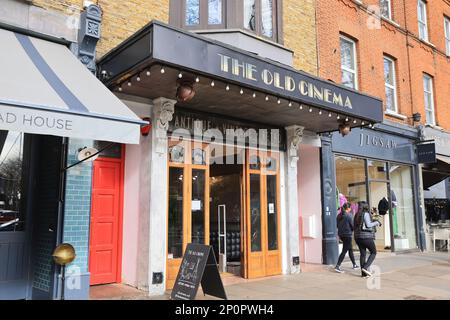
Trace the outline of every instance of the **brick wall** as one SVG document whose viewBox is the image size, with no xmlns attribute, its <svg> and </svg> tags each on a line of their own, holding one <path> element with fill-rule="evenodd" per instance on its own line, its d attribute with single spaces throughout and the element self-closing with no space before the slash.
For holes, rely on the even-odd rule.
<svg viewBox="0 0 450 320">
<path fill-rule="evenodd" d="M 169 0 L 98 0 L 94 1 L 103 9 L 102 36 L 97 47 L 97 58 L 99 58 L 118 45 L 134 33 L 152 20 L 159 20 L 168 24 L 169 18 Z M 294 51 L 294 66 L 297 68 L 313 74 L 317 74 L 317 63 L 315 27 L 315 0 L 283 0 L 283 13 L 284 43 L 286 47 Z M 70 15 L 81 12 L 83 0 L 33 0 L 33 4 L 49 10 L 58 11 Z"/>
<path fill-rule="evenodd" d="M 445 0 L 428 1 L 428 15 L 430 31 L 430 41 L 435 44 L 436 48 L 418 40 L 417 1 L 405 0 L 393 1 L 393 17 L 394 23 L 376 18 L 367 12 L 368 6 L 378 4 L 378 0 L 363 0 L 361 5 L 353 0 L 317 0 L 317 19 L 319 62 L 319 76 L 341 83 L 339 35 L 343 34 L 354 39 L 357 43 L 357 53 L 359 85 L 359 90 L 372 95 L 385 99 L 383 64 L 383 55 L 388 55 L 396 60 L 396 68 L 398 104 L 398 113 L 410 118 L 414 112 L 422 113 L 422 122 L 425 122 L 423 83 L 422 79 L 424 71 L 435 77 L 435 96 L 436 116 L 438 124 L 448 130 L 450 129 L 450 111 L 448 107 L 450 99 L 450 60 L 443 54 L 445 46 L 444 39 L 443 18 L 444 14 L 450 15 L 450 3 Z M 407 124 L 412 124 L 411 119 L 403 119 L 396 117 L 386 116 L 387 119 Z"/>
<path fill-rule="evenodd" d="M 296 0 L 283 0 L 283 18 L 284 40 L 284 45 L 288 48 L 294 51 L 294 67 L 312 74 L 317 75 L 317 56 L 316 37 L 315 14 L 315 4 L 316 0 L 304 0 L 300 1 Z"/>
<path fill-rule="evenodd" d="M 67 172 L 66 181 L 65 212 L 64 216 L 63 241 L 72 244 L 76 251 L 76 259 L 70 266 L 71 268 L 78 267 L 80 272 L 84 273 L 88 271 L 89 243 L 90 210 L 91 206 L 92 165 L 92 162 L 86 162 L 70 168 Z M 84 140 L 74 139 L 70 139 L 69 143 L 67 164 L 70 165 L 78 161 L 77 157 L 78 149 L 85 147 L 91 147 L 93 142 Z"/>
</svg>

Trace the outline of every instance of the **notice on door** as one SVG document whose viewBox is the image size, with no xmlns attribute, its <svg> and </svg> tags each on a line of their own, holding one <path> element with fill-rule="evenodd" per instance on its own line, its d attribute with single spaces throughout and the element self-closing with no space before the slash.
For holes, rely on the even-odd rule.
<svg viewBox="0 0 450 320">
<path fill-rule="evenodd" d="M 275 212 L 275 204 L 273 203 L 269 203 L 268 207 L 269 213 L 270 214 L 274 214 Z"/>
</svg>

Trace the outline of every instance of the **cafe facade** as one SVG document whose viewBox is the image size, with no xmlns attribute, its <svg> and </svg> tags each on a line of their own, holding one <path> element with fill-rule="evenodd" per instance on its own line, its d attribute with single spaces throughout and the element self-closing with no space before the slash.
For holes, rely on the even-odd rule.
<svg viewBox="0 0 450 320">
<path fill-rule="evenodd" d="M 123 282 L 155 294 L 161 294 L 172 288 L 187 244 L 192 243 L 208 244 L 213 246 L 220 271 L 224 274 L 252 278 L 299 272 L 301 262 L 298 165 L 302 163 L 302 151 L 311 148 L 318 157 L 321 144 L 320 134 L 337 131 L 341 128 L 365 128 L 383 121 L 382 101 L 218 41 L 153 21 L 99 60 L 100 76 L 106 86 L 140 117 L 152 123 L 141 131 L 140 145 L 125 146 L 124 160 L 122 264 L 121 277 Z M 320 167 L 316 167 L 315 178 L 320 179 Z M 320 188 L 304 192 L 320 193 Z"/>
<path fill-rule="evenodd" d="M 382 223 L 382 227 L 377 228 L 375 243 L 378 251 L 404 252 L 418 250 L 424 250 L 426 244 L 420 189 L 421 184 L 420 169 L 418 164 L 417 145 L 420 140 L 420 136 L 417 129 L 386 121 L 371 128 L 354 128 L 348 136 L 343 137 L 337 133 L 322 136 L 322 171 L 323 205 L 322 210 L 323 236 L 323 261 L 327 264 L 335 264 L 338 256 L 337 233 L 334 212 L 339 212 L 339 207 L 345 202 L 350 202 L 355 213 L 358 209 L 358 201 L 365 201 L 369 204 L 373 217 Z"/>
</svg>

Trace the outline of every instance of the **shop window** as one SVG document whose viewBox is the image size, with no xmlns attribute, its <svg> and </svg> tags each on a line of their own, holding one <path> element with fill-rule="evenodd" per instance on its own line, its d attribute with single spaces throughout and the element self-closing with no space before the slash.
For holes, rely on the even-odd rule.
<svg viewBox="0 0 450 320">
<path fill-rule="evenodd" d="M 380 161 L 370 160 L 368 162 L 368 167 L 369 179 L 376 180 L 387 180 L 387 164 L 388 163 Z"/>
<path fill-rule="evenodd" d="M 380 15 L 385 18 L 391 20 L 392 20 L 392 5 L 391 0 L 380 0 Z"/>
<path fill-rule="evenodd" d="M 450 19 L 447 17 L 445 17 L 444 20 L 445 38 L 446 48 L 446 52 L 447 56 L 450 56 Z"/>
<path fill-rule="evenodd" d="M 418 0 L 418 21 L 419 33 L 419 37 L 421 40 L 428 41 L 428 35 L 427 16 L 427 10 L 426 6 L 427 6 L 426 2 L 423 0 Z"/>
<path fill-rule="evenodd" d="M 24 134 L 19 132 L 7 131 L 0 131 L 0 232 L 11 232 L 24 231 L 25 223 L 25 196 L 23 179 L 24 169 Z"/>
<path fill-rule="evenodd" d="M 412 174 L 412 167 L 404 165 L 391 164 L 390 171 L 391 195 L 392 209 L 392 219 L 393 223 L 392 230 L 393 231 L 395 247 L 396 251 L 417 248 L 417 244 L 415 218 L 413 183 Z"/>
<path fill-rule="evenodd" d="M 424 102 L 426 117 L 426 123 L 431 125 L 435 125 L 436 124 L 435 119 L 435 114 L 433 84 L 433 78 L 426 74 L 425 73 L 423 77 L 424 93 Z"/>
<path fill-rule="evenodd" d="M 394 60 L 390 58 L 385 56 L 384 59 L 384 71 L 385 85 L 386 103 L 386 107 L 387 111 L 398 113 L 397 100 L 396 76 L 395 73 L 395 64 Z"/>
<path fill-rule="evenodd" d="M 365 160 L 346 156 L 336 156 L 335 160 L 336 170 L 336 176 L 337 196 L 338 208 L 342 202 L 350 202 L 354 204 L 360 201 L 367 201 L 367 192 Z"/>
<path fill-rule="evenodd" d="M 168 252 L 169 258 L 181 258 L 183 253 L 183 183 L 184 179 L 183 168 L 171 167 L 169 169 L 169 187 L 168 232 Z"/>
<path fill-rule="evenodd" d="M 356 48 L 356 42 L 344 36 L 340 36 L 340 41 L 341 61 L 342 83 L 343 85 L 353 89 L 358 89 L 357 65 Z"/>
</svg>

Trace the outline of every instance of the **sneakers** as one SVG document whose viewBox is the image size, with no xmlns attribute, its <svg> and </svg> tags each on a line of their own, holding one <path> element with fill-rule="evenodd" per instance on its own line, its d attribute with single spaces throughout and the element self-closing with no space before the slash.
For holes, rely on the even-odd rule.
<svg viewBox="0 0 450 320">
<path fill-rule="evenodd" d="M 344 273 L 344 271 L 339 267 L 341 266 L 337 266 L 333 269 L 338 273 Z"/>
<path fill-rule="evenodd" d="M 359 266 L 355 264 L 356 265 L 353 265 L 352 269 L 355 270 L 359 268 Z"/>
<path fill-rule="evenodd" d="M 361 271 L 362 269 L 362 273 L 370 277 L 372 276 L 372 273 L 367 270 L 368 269 L 362 268 Z"/>
</svg>

